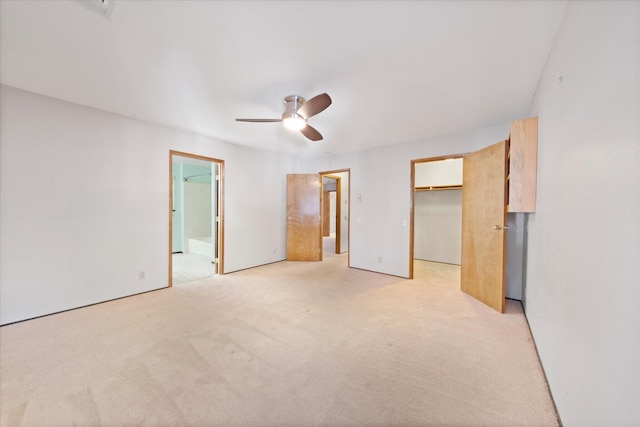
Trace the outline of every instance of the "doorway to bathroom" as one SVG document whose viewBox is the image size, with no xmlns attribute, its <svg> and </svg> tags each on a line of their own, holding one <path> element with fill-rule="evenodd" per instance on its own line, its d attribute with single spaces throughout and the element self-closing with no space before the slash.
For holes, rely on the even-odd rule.
<svg viewBox="0 0 640 427">
<path fill-rule="evenodd" d="M 223 175 L 224 160 L 170 150 L 170 181 L 169 286 L 194 281 L 223 273 Z"/>
</svg>

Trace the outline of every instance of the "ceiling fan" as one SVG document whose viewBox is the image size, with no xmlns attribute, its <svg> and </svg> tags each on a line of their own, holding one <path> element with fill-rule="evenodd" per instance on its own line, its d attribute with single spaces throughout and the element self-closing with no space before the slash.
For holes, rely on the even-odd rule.
<svg viewBox="0 0 640 427">
<path fill-rule="evenodd" d="M 283 101 L 284 107 L 284 111 L 281 119 L 255 119 L 237 118 L 236 121 L 245 122 L 257 122 L 261 123 L 268 122 L 282 122 L 288 129 L 299 130 L 304 136 L 313 141 L 318 141 L 323 139 L 322 135 L 314 128 L 306 122 L 309 118 L 325 110 L 333 102 L 327 93 L 323 93 L 308 100 L 296 95 L 292 95 L 285 97 Z"/>
</svg>

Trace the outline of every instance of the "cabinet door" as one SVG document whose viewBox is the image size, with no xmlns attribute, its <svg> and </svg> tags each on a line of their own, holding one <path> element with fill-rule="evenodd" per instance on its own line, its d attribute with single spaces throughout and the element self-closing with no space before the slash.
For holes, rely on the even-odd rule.
<svg viewBox="0 0 640 427">
<path fill-rule="evenodd" d="M 508 212 L 535 212 L 536 206 L 537 164 L 537 154 L 538 122 L 537 117 L 534 117 L 512 122 L 509 147 L 508 180 L 509 184 L 508 197 Z"/>
<path fill-rule="evenodd" d="M 464 156 L 463 166 L 461 284 L 461 290 L 500 312 L 504 312 L 505 294 L 505 232 L 504 227 L 506 223 L 506 140 Z"/>
</svg>

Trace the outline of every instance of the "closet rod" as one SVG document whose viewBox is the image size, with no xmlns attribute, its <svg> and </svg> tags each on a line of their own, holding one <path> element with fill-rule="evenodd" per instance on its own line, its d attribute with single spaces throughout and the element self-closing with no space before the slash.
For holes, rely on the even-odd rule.
<svg viewBox="0 0 640 427">
<path fill-rule="evenodd" d="M 430 191 L 449 190 L 453 190 L 462 189 L 462 185 L 449 185 L 447 186 L 425 186 L 415 187 L 415 191 Z"/>
</svg>

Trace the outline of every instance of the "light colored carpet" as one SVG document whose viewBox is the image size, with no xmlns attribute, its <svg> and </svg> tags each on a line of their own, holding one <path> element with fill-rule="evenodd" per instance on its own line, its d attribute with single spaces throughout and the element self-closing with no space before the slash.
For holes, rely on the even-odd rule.
<svg viewBox="0 0 640 427">
<path fill-rule="evenodd" d="M 506 314 L 501 315 L 459 291 L 459 266 L 416 261 L 416 280 L 408 280 L 345 267 L 346 255 L 326 254 L 322 263 L 283 262 L 11 325 L 0 328 L 0 422 L 1 426 L 90 425 L 244 426 L 367 425 L 506 425 L 557 426 L 554 410 L 519 302 L 507 301 Z"/>
<path fill-rule="evenodd" d="M 328 252 L 334 254 L 335 254 L 335 246 L 336 244 L 335 239 L 336 241 L 335 233 L 331 233 L 330 236 L 323 236 L 323 254 L 324 252 Z"/>
</svg>

